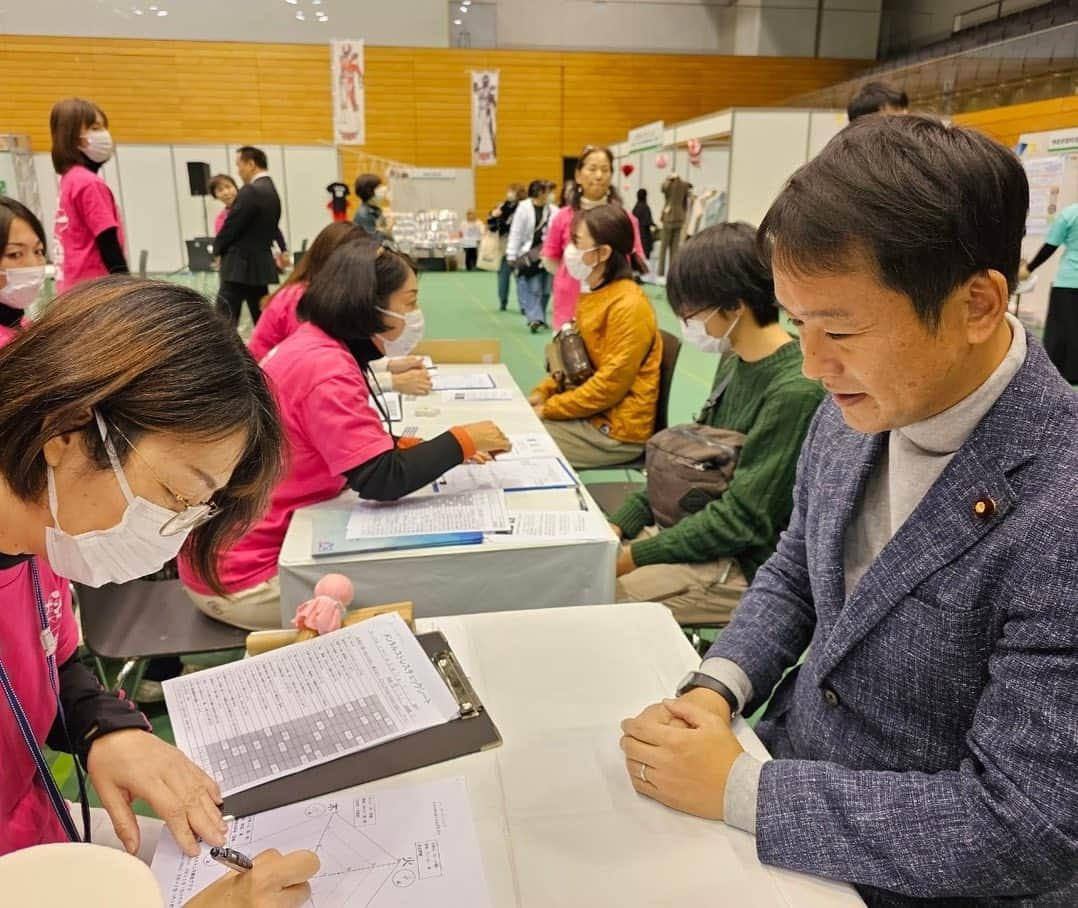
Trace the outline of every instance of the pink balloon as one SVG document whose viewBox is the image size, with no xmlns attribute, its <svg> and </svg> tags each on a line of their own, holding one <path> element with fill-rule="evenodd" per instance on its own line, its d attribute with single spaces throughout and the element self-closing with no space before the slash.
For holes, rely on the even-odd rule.
<svg viewBox="0 0 1078 908">
<path fill-rule="evenodd" d="M 352 581 L 347 577 L 338 573 L 332 573 L 322 577 L 313 589 L 315 597 L 326 596 L 346 607 L 352 602 L 354 595 L 354 587 Z"/>
</svg>

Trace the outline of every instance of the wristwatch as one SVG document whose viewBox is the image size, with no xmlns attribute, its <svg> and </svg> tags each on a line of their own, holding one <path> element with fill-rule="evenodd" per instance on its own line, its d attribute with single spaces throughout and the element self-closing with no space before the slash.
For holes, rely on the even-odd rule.
<svg viewBox="0 0 1078 908">
<path fill-rule="evenodd" d="M 730 707 L 732 717 L 738 715 L 740 709 L 737 697 L 726 685 L 709 675 L 696 671 L 690 671 L 677 687 L 677 695 L 681 696 L 694 688 L 705 688 L 713 691 L 723 697 Z"/>
</svg>

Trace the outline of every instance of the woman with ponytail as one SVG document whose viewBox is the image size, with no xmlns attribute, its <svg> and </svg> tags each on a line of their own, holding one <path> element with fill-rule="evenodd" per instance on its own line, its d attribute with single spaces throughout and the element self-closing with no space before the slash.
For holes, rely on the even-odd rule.
<svg viewBox="0 0 1078 908">
<path fill-rule="evenodd" d="M 555 275 L 554 286 L 553 326 L 555 331 L 574 319 L 581 291 L 587 292 L 580 281 L 570 275 L 563 260 L 564 254 L 571 241 L 571 232 L 576 214 L 611 204 L 621 209 L 621 199 L 612 183 L 614 176 L 614 157 L 609 148 L 586 145 L 579 157 L 569 204 L 560 210 L 553 220 L 547 234 L 542 253 L 547 270 Z M 646 262 L 637 219 L 627 212 L 633 235 L 632 252 L 640 257 L 641 263 Z M 646 273 L 648 267 L 644 264 L 639 273 Z"/>
</svg>

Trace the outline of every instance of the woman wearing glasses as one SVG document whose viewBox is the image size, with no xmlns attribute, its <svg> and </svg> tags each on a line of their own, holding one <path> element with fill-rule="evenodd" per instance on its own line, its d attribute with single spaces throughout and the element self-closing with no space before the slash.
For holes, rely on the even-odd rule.
<svg viewBox="0 0 1078 908">
<path fill-rule="evenodd" d="M 509 450 L 509 441 L 491 421 L 455 427 L 428 441 L 396 437 L 388 411 L 382 411 L 381 388 L 369 365 L 382 357 L 406 354 L 423 336 L 423 316 L 418 304 L 418 279 L 410 259 L 385 246 L 362 240 L 343 243 L 314 278 L 298 305 L 300 327 L 261 361 L 280 411 L 288 446 L 288 472 L 275 487 L 266 516 L 221 556 L 218 567 L 226 597 L 204 580 L 187 554 L 179 559 L 180 576 L 197 608 L 216 620 L 250 629 L 281 627 L 278 558 L 295 510 L 332 499 L 348 488 L 368 500 L 391 501 L 422 488 L 468 458 L 487 459 L 488 453 Z"/>
<path fill-rule="evenodd" d="M 183 548 L 193 570 L 217 589 L 216 551 L 260 514 L 280 466 L 282 441 L 274 405 L 256 364 L 201 297 L 184 287 L 115 276 L 79 285 L 0 351 L 0 761 L 0 855 L 35 845 L 81 839 L 87 827 L 109 826 L 127 852 L 150 856 L 158 829 L 140 828 L 130 805 L 138 797 L 150 804 L 188 854 L 199 854 L 198 840 L 224 845 L 218 786 L 178 750 L 153 736 L 146 720 L 130 703 L 105 692 L 76 656 L 78 630 L 71 606 L 68 579 L 88 584 L 122 583 L 154 572 Z M 45 743 L 75 754 L 85 767 L 111 823 L 83 808 L 82 823 L 73 820 L 40 752 Z M 227 878 L 197 903 L 254 905 L 247 893 L 254 883 Z M 312 856 L 268 857 L 259 872 L 264 881 L 280 860 L 309 877 L 318 865 Z M 289 905 L 282 886 L 260 904 Z"/>
<path fill-rule="evenodd" d="M 621 205 L 620 197 L 612 184 L 614 173 L 614 157 L 609 148 L 586 145 L 580 156 L 575 173 L 575 184 L 568 204 L 557 212 L 547 233 L 542 252 L 545 266 L 554 276 L 553 324 L 555 332 L 575 318 L 577 303 L 584 288 L 581 281 L 570 274 L 563 260 L 564 252 L 572 243 L 572 226 L 578 212 L 591 210 L 607 204 Z M 642 263 L 646 262 L 638 222 L 632 214 L 627 212 L 633 231 L 633 252 Z M 648 267 L 643 263 L 645 273 Z"/>
</svg>

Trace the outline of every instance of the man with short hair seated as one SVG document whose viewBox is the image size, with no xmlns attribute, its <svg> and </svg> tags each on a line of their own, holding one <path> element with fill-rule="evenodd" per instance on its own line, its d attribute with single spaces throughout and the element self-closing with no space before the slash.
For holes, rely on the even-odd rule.
<svg viewBox="0 0 1078 908">
<path fill-rule="evenodd" d="M 779 302 L 799 326 L 806 375 L 821 380 L 832 396 L 818 411 L 802 452 L 790 526 L 700 668 L 680 684 L 679 695 L 623 723 L 627 767 L 636 790 L 675 808 L 726 822 L 753 834 L 763 863 L 856 883 L 870 906 L 955 905 L 1078 905 L 1078 396 L 1057 373 L 1040 344 L 1006 310 L 1015 283 L 1029 197 L 1024 168 L 1010 151 L 979 133 L 919 117 L 869 117 L 850 126 L 792 177 L 764 220 Z M 743 752 L 730 728 L 731 714 L 755 712 L 771 698 L 757 731 L 775 759 L 764 763 Z"/>
</svg>

